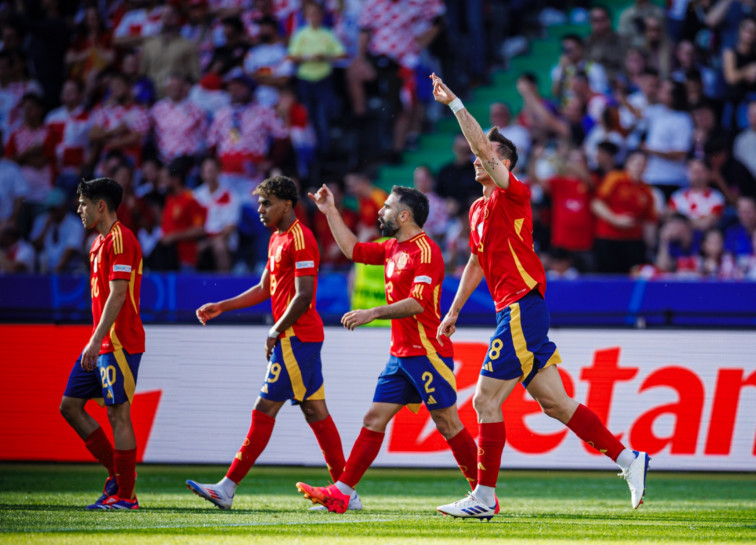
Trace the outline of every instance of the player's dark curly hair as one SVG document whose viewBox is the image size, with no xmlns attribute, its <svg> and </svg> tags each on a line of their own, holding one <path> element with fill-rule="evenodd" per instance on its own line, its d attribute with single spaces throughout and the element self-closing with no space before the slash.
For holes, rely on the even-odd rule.
<svg viewBox="0 0 756 545">
<path fill-rule="evenodd" d="M 298 189 L 295 181 L 288 177 L 279 175 L 271 177 L 265 180 L 254 190 L 253 194 L 259 195 L 266 197 L 272 195 L 281 200 L 290 200 L 293 207 L 298 202 Z"/>
<path fill-rule="evenodd" d="M 123 188 L 114 180 L 110 178 L 104 177 L 86 181 L 82 179 L 77 188 L 77 195 L 95 202 L 99 200 L 104 200 L 108 208 L 111 212 L 115 212 L 122 201 L 123 193 Z"/>
<path fill-rule="evenodd" d="M 513 142 L 500 133 L 497 127 L 492 127 L 487 134 L 488 141 L 500 143 L 500 146 L 497 154 L 501 160 L 509 159 L 510 163 L 509 170 L 514 169 L 518 159 L 516 147 Z"/>
<path fill-rule="evenodd" d="M 429 211 L 429 202 L 427 197 L 421 192 L 413 188 L 394 185 L 391 192 L 395 194 L 401 204 L 407 207 L 412 214 L 414 223 L 422 228 L 428 217 Z"/>
</svg>

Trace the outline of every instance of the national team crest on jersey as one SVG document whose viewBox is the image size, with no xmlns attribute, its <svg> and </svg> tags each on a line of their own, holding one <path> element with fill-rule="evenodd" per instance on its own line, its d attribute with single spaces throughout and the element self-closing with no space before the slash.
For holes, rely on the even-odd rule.
<svg viewBox="0 0 756 545">
<path fill-rule="evenodd" d="M 401 252 L 397 257 L 396 263 L 396 267 L 400 270 L 404 269 L 405 268 L 407 264 L 409 259 L 409 255 L 405 252 Z"/>
</svg>

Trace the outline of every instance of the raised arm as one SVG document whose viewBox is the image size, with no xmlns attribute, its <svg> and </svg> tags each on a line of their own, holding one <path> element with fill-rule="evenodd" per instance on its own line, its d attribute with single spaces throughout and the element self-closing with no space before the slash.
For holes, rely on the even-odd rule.
<svg viewBox="0 0 756 545">
<path fill-rule="evenodd" d="M 480 125 L 464 106 L 455 94 L 434 74 L 430 75 L 433 82 L 433 92 L 435 100 L 451 107 L 459 123 L 461 129 L 473 152 L 481 161 L 483 166 L 497 186 L 503 189 L 507 189 L 509 185 L 509 171 L 497 156 L 490 142 L 483 131 Z"/>
<path fill-rule="evenodd" d="M 332 193 L 325 184 L 315 194 L 309 193 L 309 197 L 326 217 L 331 231 L 337 244 L 345 256 L 351 260 L 353 257 L 353 250 L 358 240 L 356 236 L 344 222 L 338 210 L 335 206 L 334 198 Z"/>
</svg>

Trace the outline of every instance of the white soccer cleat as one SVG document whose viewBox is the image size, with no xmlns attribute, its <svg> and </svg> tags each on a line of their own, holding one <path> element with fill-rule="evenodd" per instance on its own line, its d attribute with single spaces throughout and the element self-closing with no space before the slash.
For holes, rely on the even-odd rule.
<svg viewBox="0 0 756 545">
<path fill-rule="evenodd" d="M 360 498 L 357 492 L 355 491 L 350 498 L 348 505 L 347 510 L 356 511 L 362 510 L 363 506 Z M 309 508 L 308 511 L 329 511 L 325 506 L 318 504 Z"/>
<path fill-rule="evenodd" d="M 471 491 L 465 498 L 450 504 L 444 505 L 437 507 L 438 511 L 445 515 L 461 518 L 472 518 L 490 520 L 499 510 L 498 499 L 493 506 L 487 506 L 476 498 Z"/>
<path fill-rule="evenodd" d="M 647 453 L 643 452 L 634 451 L 637 456 L 631 465 L 620 473 L 618 475 L 627 481 L 631 494 L 631 502 L 633 509 L 637 509 L 643 502 L 643 498 L 645 494 L 646 477 L 650 460 L 651 459 Z"/>
<path fill-rule="evenodd" d="M 226 510 L 231 509 L 234 495 L 227 495 L 221 487 L 217 485 L 207 484 L 202 484 L 191 480 L 187 480 L 186 483 L 188 489 L 195 494 L 212 503 L 221 509 Z"/>
</svg>

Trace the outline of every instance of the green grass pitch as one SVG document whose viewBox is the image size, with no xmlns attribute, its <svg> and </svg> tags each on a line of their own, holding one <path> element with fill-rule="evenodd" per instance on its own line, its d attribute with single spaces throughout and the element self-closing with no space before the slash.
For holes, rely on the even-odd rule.
<svg viewBox="0 0 756 545">
<path fill-rule="evenodd" d="M 649 473 L 646 501 L 637 512 L 631 509 L 627 485 L 612 472 L 501 471 L 498 493 L 502 512 L 490 522 L 446 518 L 435 511 L 435 506 L 463 497 L 466 485 L 457 470 L 370 469 L 358 488 L 366 509 L 341 515 L 308 511 L 309 504 L 295 491 L 296 480 L 325 485 L 326 473 L 320 468 L 254 467 L 237 492 L 233 510 L 221 511 L 188 491 L 183 482 L 188 478 L 213 483 L 223 475 L 225 466 L 139 466 L 137 488 L 142 510 L 131 512 L 86 512 L 82 507 L 98 497 L 105 471 L 94 465 L 0 464 L 0 544 L 38 543 L 59 545 L 120 544 L 303 544 L 320 543 L 337 544 L 546 543 L 756 543 L 756 473 L 733 474 Z"/>
</svg>

